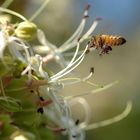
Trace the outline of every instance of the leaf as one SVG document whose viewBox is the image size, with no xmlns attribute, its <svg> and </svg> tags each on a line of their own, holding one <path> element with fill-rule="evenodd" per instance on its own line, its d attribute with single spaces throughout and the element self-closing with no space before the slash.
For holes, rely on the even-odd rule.
<svg viewBox="0 0 140 140">
<path fill-rule="evenodd" d="M 1 76 L 5 75 L 8 71 L 4 65 L 4 63 L 3 65 L 1 61 L 0 64 L 0 76 Z"/>
<path fill-rule="evenodd" d="M 17 129 L 15 126 L 13 126 L 10 124 L 11 120 L 9 115 L 7 114 L 1 114 L 0 117 L 0 122 L 3 124 L 1 128 L 0 129 L 0 140 L 9 140 L 10 135 Z"/>
<path fill-rule="evenodd" d="M 22 109 L 21 105 L 19 101 L 13 98 L 9 97 L 0 97 L 0 108 L 2 108 L 6 110 L 6 111 L 13 112 L 17 112 L 22 110 Z"/>
<path fill-rule="evenodd" d="M 3 56 L 3 57 L 2 61 L 0 58 L 0 76 L 2 76 L 6 75 L 6 74 L 11 72 L 11 70 L 13 63 L 13 59 L 10 58 L 12 57 L 7 56 Z"/>
</svg>

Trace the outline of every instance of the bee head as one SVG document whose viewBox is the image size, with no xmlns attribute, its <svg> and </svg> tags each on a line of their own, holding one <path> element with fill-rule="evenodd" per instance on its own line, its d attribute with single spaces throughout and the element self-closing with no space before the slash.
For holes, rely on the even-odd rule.
<svg viewBox="0 0 140 140">
<path fill-rule="evenodd" d="M 94 36 L 92 36 L 88 43 L 89 48 L 92 48 L 96 46 L 96 37 Z"/>
<path fill-rule="evenodd" d="M 124 38 L 121 39 L 122 44 L 126 43 L 126 39 Z"/>
</svg>

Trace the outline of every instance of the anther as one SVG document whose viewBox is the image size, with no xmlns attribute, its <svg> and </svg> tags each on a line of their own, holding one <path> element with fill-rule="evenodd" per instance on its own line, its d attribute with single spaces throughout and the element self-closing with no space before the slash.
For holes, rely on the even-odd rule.
<svg viewBox="0 0 140 140">
<path fill-rule="evenodd" d="M 88 54 L 90 51 L 88 48 L 85 53 L 86 54 Z"/>
<path fill-rule="evenodd" d="M 90 69 L 90 73 L 94 73 L 94 67 L 91 67 Z"/>
<path fill-rule="evenodd" d="M 42 107 L 41 107 L 37 109 L 37 112 L 43 114 L 44 111 Z"/>
<path fill-rule="evenodd" d="M 84 15 L 83 19 L 84 18 L 88 18 L 90 16 L 88 15 Z"/>
<path fill-rule="evenodd" d="M 76 40 L 79 42 L 82 37 L 80 37 Z"/>
<path fill-rule="evenodd" d="M 40 99 L 37 103 L 38 105 L 42 107 L 47 106 L 52 103 L 52 100 L 51 99 L 47 100 L 44 100 L 41 96 Z"/>
<path fill-rule="evenodd" d="M 89 10 L 90 8 L 90 4 L 86 4 L 88 5 L 85 5 L 85 10 Z"/>
<path fill-rule="evenodd" d="M 91 5 L 87 4 L 84 9 L 85 9 L 84 12 L 85 10 L 83 18 L 88 18 L 89 16 L 88 15 L 88 11 L 90 7 L 90 6 Z"/>
<path fill-rule="evenodd" d="M 75 122 L 75 125 L 78 125 L 80 121 L 78 118 Z"/>
<path fill-rule="evenodd" d="M 44 101 L 43 97 L 39 97 L 41 101 Z"/>
<path fill-rule="evenodd" d="M 103 19 L 100 17 L 96 17 L 95 21 L 96 20 L 99 21 Z"/>
<path fill-rule="evenodd" d="M 72 135 L 73 139 L 74 138 L 78 137 L 76 135 Z"/>
<path fill-rule="evenodd" d="M 34 90 L 30 90 L 31 93 L 34 93 Z"/>
</svg>

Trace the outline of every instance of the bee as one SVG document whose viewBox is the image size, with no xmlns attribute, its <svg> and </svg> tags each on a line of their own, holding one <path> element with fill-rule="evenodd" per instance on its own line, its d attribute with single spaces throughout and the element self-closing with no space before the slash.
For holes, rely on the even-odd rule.
<svg viewBox="0 0 140 140">
<path fill-rule="evenodd" d="M 92 48 L 98 49 L 100 48 L 101 50 L 100 55 L 105 54 L 105 53 L 108 54 L 110 50 L 111 51 L 112 51 L 112 47 L 114 46 L 118 46 L 123 45 L 126 41 L 126 39 L 121 36 L 111 35 L 96 35 L 95 37 L 94 35 L 88 43 L 88 47 L 89 49 Z"/>
</svg>

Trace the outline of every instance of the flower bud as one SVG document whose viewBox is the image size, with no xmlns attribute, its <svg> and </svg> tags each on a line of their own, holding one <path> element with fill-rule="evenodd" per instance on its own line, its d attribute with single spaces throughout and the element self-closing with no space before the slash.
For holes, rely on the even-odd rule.
<svg viewBox="0 0 140 140">
<path fill-rule="evenodd" d="M 19 23 L 19 24 L 15 31 L 16 36 L 27 41 L 29 41 L 35 38 L 37 34 L 37 27 L 34 23 L 27 21 L 26 21 Z"/>
</svg>

